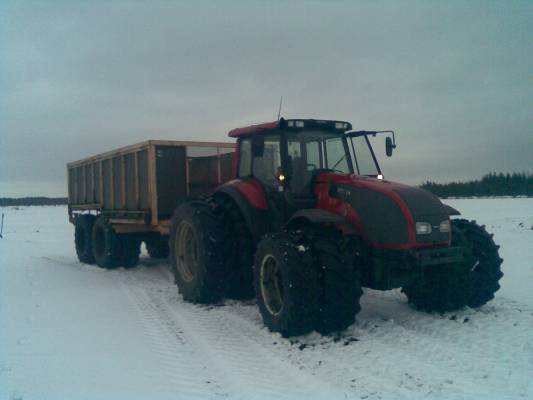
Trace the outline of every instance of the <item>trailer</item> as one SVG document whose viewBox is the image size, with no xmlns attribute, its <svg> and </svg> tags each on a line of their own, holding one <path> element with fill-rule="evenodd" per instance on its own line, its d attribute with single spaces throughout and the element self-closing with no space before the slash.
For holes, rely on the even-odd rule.
<svg viewBox="0 0 533 400">
<path fill-rule="evenodd" d="M 121 234 L 136 234 L 137 241 L 144 240 L 148 243 L 156 243 L 155 238 L 169 235 L 170 220 L 174 209 L 184 201 L 207 196 L 219 185 L 231 179 L 235 147 L 233 143 L 151 140 L 100 154 L 67 164 L 68 186 L 68 205 L 69 221 L 78 227 L 91 225 L 97 215 L 104 215 L 115 233 L 122 239 L 129 237 Z M 77 231 L 77 248 L 80 241 L 89 243 L 91 234 L 88 229 L 84 234 Z M 76 222 L 80 217 L 91 222 Z M 87 252 L 86 256 L 91 260 L 91 255 Z"/>
</svg>

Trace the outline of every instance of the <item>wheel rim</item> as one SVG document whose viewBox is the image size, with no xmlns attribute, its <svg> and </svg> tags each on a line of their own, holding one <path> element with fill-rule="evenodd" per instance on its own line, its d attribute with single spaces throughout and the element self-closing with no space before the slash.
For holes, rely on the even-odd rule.
<svg viewBox="0 0 533 400">
<path fill-rule="evenodd" d="M 189 223 L 182 221 L 178 227 L 174 245 L 178 272 L 185 282 L 191 282 L 196 277 L 198 269 L 198 243 L 192 227 Z"/>
<path fill-rule="evenodd" d="M 282 311 L 284 307 L 283 285 L 281 269 L 277 260 L 273 255 L 266 255 L 261 263 L 260 280 L 260 285 L 262 297 L 264 301 L 265 306 L 270 313 L 275 316 L 279 315 Z"/>
</svg>

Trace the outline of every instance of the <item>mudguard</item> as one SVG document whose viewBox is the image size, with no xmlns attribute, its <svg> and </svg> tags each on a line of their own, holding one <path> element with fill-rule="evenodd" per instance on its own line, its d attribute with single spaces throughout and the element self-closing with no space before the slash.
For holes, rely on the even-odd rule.
<svg viewBox="0 0 533 400">
<path fill-rule="evenodd" d="M 232 199 L 239 209 L 251 234 L 256 242 L 263 235 L 270 230 L 270 221 L 266 198 L 260 186 L 251 185 L 248 181 L 235 180 L 227 183 L 218 188 L 214 195 L 215 199 L 220 196 L 226 196 Z"/>
<path fill-rule="evenodd" d="M 445 209 L 451 217 L 452 216 L 461 215 L 461 213 L 459 211 L 452 207 L 448 205 L 443 203 L 443 205 Z"/>
</svg>

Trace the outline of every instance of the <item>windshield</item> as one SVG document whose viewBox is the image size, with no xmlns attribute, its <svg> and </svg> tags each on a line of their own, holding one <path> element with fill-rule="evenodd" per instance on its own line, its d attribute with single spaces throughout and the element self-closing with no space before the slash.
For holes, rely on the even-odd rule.
<svg viewBox="0 0 533 400">
<path fill-rule="evenodd" d="M 305 130 L 301 131 L 287 133 L 288 153 L 288 163 L 290 167 L 291 185 L 292 190 L 296 192 L 304 192 L 310 190 L 311 178 L 316 171 L 323 170 L 329 170 L 341 173 L 353 173 L 352 165 L 346 139 L 342 133 L 316 130 Z"/>
<path fill-rule="evenodd" d="M 374 176 L 379 175 L 379 169 L 375 161 L 369 142 L 365 136 L 347 138 L 344 133 L 316 130 L 304 130 L 300 131 L 287 133 L 289 175 L 293 192 L 306 192 L 311 190 L 311 179 L 316 172 L 322 170 L 349 174 L 354 173 L 359 175 Z"/>
<path fill-rule="evenodd" d="M 355 173 L 359 175 L 372 176 L 376 176 L 380 173 L 369 141 L 367 135 L 352 137 L 348 140 L 350 143 L 350 151 L 353 162 Z"/>
</svg>

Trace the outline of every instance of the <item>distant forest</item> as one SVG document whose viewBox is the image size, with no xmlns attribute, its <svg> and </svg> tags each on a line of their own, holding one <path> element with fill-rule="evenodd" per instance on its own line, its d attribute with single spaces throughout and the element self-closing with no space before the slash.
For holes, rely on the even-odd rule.
<svg viewBox="0 0 533 400">
<path fill-rule="evenodd" d="M 479 180 L 464 182 L 453 182 L 445 184 L 441 184 L 429 181 L 421 185 L 422 188 L 427 190 L 442 198 L 450 197 L 497 196 L 533 196 L 533 175 L 524 172 L 511 174 L 495 173 L 490 173 L 484 176 Z"/>
<path fill-rule="evenodd" d="M 52 198 L 46 197 L 26 197 L 22 198 L 0 198 L 0 207 L 11 206 L 29 206 L 36 205 L 40 206 L 45 205 L 65 205 L 68 203 L 68 199 L 65 197 Z"/>
<path fill-rule="evenodd" d="M 482 177 L 481 180 L 476 180 L 465 182 L 454 182 L 443 184 L 428 181 L 420 186 L 420 187 L 429 191 L 442 198 L 453 197 L 480 197 L 503 196 L 522 196 L 533 197 L 533 174 L 523 172 L 510 174 L 496 173 L 490 173 Z M 0 207 L 11 206 L 52 205 L 67 205 L 69 200 L 65 197 L 58 197 L 54 198 L 44 197 L 4 198 L 0 198 Z"/>
</svg>

